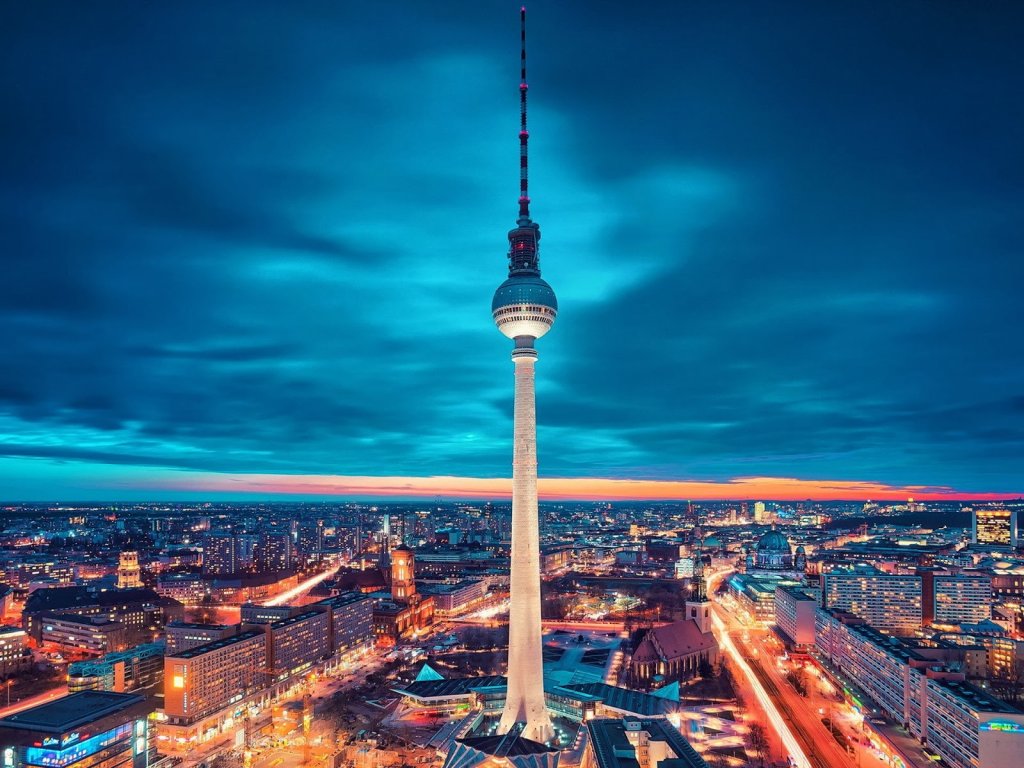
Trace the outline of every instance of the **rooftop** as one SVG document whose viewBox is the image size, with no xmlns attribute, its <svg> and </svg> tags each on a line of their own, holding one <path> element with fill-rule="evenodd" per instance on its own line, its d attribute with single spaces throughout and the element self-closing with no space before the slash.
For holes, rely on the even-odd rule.
<svg viewBox="0 0 1024 768">
<path fill-rule="evenodd" d="M 665 742 L 676 756 L 673 765 L 683 768 L 707 768 L 707 764 L 679 732 L 663 719 L 647 719 L 626 718 L 622 719 L 591 719 L 587 724 L 598 768 L 639 768 L 635 747 L 631 744 L 627 735 L 627 728 L 646 731 L 652 741 Z"/>
<path fill-rule="evenodd" d="M 0 721 L 0 727 L 14 728 L 58 734 L 95 721 L 145 701 L 145 697 L 141 695 L 89 690 L 71 694 L 8 716 Z"/>
<path fill-rule="evenodd" d="M 169 658 L 179 658 L 190 659 L 221 648 L 252 639 L 258 637 L 265 637 L 264 633 L 260 631 L 248 631 L 233 636 L 221 639 L 185 650 L 166 655 Z"/>
</svg>

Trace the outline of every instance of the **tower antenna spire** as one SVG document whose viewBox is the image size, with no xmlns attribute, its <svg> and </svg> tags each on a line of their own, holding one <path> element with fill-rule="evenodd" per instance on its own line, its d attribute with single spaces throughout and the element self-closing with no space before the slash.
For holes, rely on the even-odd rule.
<svg viewBox="0 0 1024 768">
<path fill-rule="evenodd" d="M 520 185 L 519 208 L 519 224 L 530 222 L 528 186 L 528 143 L 529 135 L 527 125 L 527 94 L 528 90 L 526 62 L 526 9 L 524 4 L 521 8 L 521 78 L 520 87 L 521 124 L 519 133 L 520 145 Z"/>
</svg>

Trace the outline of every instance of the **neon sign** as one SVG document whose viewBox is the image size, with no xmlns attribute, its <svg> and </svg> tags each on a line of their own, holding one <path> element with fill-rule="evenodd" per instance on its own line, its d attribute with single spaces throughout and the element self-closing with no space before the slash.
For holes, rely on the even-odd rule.
<svg viewBox="0 0 1024 768">
<path fill-rule="evenodd" d="M 1016 722 L 1001 720 L 992 720 L 980 724 L 979 729 L 983 731 L 995 731 L 1013 733 L 1024 733 L 1024 724 Z"/>
</svg>

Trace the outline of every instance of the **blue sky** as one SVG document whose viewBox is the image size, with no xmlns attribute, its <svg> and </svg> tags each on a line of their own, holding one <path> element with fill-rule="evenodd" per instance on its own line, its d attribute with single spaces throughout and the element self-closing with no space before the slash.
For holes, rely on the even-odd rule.
<svg viewBox="0 0 1024 768">
<path fill-rule="evenodd" d="M 284 475 L 501 478 L 510 469 L 511 387 L 509 345 L 491 325 L 488 302 L 505 271 L 506 230 L 514 224 L 517 190 L 518 6 L 502 2 L 125 4 L 6 4 L 0 11 L 0 233 L 0 340 L 0 499 L 146 498 L 213 477 Z M 550 477 L 716 482 L 749 476 L 950 487 L 958 491 L 1016 493 L 1024 489 L 1024 338 L 1021 329 L 1024 78 L 1019 55 L 1024 13 L 1017 3 L 654 3 L 637 5 L 588 1 L 530 5 L 531 191 L 542 232 L 541 267 L 560 298 L 560 319 L 540 344 L 538 403 L 541 472 Z"/>
</svg>

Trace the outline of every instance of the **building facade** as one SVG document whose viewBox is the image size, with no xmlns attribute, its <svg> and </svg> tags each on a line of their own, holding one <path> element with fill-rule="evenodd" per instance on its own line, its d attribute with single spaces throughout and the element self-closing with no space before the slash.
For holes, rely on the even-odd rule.
<svg viewBox="0 0 1024 768">
<path fill-rule="evenodd" d="M 1017 510 L 1001 509 L 977 508 L 972 511 L 972 544 L 984 547 L 1000 549 L 1010 549 L 1019 547 L 1017 527 Z"/>
<path fill-rule="evenodd" d="M 817 613 L 816 647 L 821 658 L 852 681 L 885 713 L 926 744 L 951 768 L 1017 768 L 1024 746 L 1024 713 L 964 681 L 965 649 L 950 644 L 882 634 L 848 612 L 820 609 Z"/>
<path fill-rule="evenodd" d="M 172 725 L 187 725 L 225 707 L 266 686 L 268 649 L 266 632 L 260 631 L 247 631 L 215 642 L 166 655 L 164 662 L 164 714 Z"/>
<path fill-rule="evenodd" d="M 911 631 L 922 626 L 923 617 L 922 602 L 922 576 L 883 573 L 869 566 L 859 565 L 851 569 L 829 571 L 822 574 L 822 591 L 823 607 L 837 609 L 855 614 L 873 626 L 898 631 Z"/>
<path fill-rule="evenodd" d="M 120 692 L 128 692 L 152 688 L 162 683 L 163 679 L 165 645 L 161 642 L 137 646 L 128 650 L 109 654 L 94 660 L 74 662 L 68 666 L 68 686 L 69 692 L 92 690 Z"/>
<path fill-rule="evenodd" d="M 813 647 L 815 635 L 815 614 L 817 607 L 814 598 L 797 588 L 788 586 L 778 586 L 775 593 L 775 623 L 785 640 L 798 650 Z"/>
<path fill-rule="evenodd" d="M 232 636 L 238 632 L 238 625 L 222 625 L 185 622 L 171 622 L 165 626 L 166 651 L 169 655 L 190 649 Z"/>
</svg>

